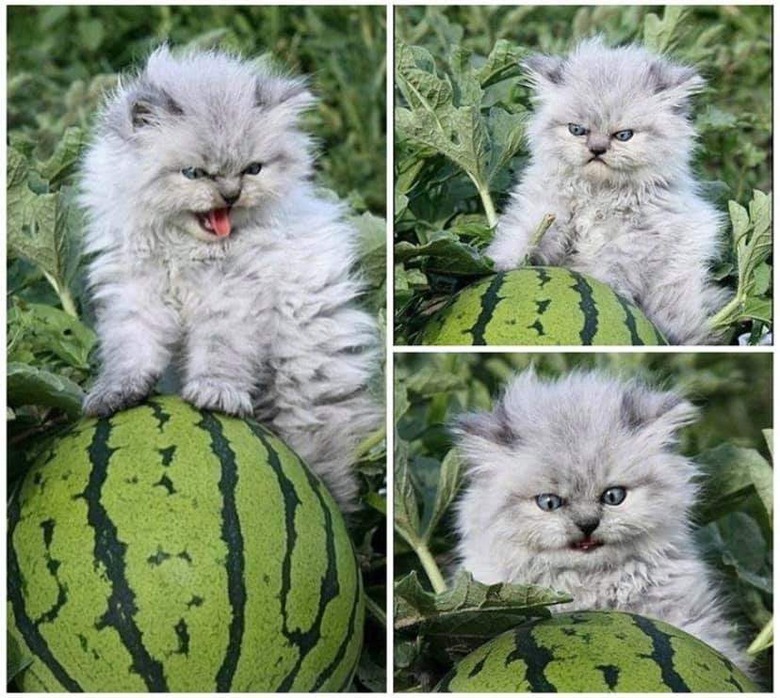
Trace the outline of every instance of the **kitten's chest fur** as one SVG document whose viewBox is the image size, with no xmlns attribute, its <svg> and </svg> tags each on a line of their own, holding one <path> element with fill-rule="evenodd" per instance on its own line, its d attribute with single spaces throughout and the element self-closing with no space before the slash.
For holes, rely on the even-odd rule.
<svg viewBox="0 0 780 698">
<path fill-rule="evenodd" d="M 569 197 L 562 199 L 553 234 L 547 242 L 547 256 L 552 263 L 570 268 L 605 282 L 624 297 L 636 300 L 644 295 L 648 281 L 660 261 L 667 258 L 668 251 L 659 249 L 657 236 L 653 229 L 651 207 L 648 203 L 623 199 L 604 193 L 600 195 Z"/>
<path fill-rule="evenodd" d="M 633 244 L 641 224 L 641 210 L 637 207 L 617 204 L 609 197 L 590 196 L 584 199 L 580 198 L 564 200 L 564 215 L 560 221 L 556 221 L 559 232 L 563 239 L 563 250 L 567 259 L 585 264 L 622 248 L 627 243 Z"/>
<path fill-rule="evenodd" d="M 646 565 L 633 562 L 630 568 L 606 569 L 590 572 L 567 570 L 558 571 L 554 576 L 539 583 L 568 593 L 574 599 L 570 603 L 558 605 L 553 610 L 559 612 L 593 609 L 605 610 L 616 609 L 627 611 L 640 611 L 650 586 L 648 579 L 649 571 Z"/>
<path fill-rule="evenodd" d="M 675 608 L 681 601 L 681 590 L 690 591 L 689 585 L 676 578 L 672 570 L 635 557 L 616 567 L 601 567 L 593 570 L 577 569 L 548 569 L 526 581 L 568 593 L 572 598 L 571 602 L 550 607 L 553 612 L 566 612 L 580 610 L 616 610 L 663 618 L 672 618 L 676 612 Z M 698 570 L 702 594 L 708 593 L 705 570 Z M 679 566 L 687 568 L 698 563 L 684 560 Z"/>
</svg>

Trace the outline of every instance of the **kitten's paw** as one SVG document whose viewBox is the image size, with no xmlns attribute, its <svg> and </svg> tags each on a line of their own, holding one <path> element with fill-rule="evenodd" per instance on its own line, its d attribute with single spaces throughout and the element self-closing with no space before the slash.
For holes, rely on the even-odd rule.
<svg viewBox="0 0 780 698">
<path fill-rule="evenodd" d="M 86 397 L 83 404 L 82 409 L 85 416 L 108 417 L 115 413 L 136 405 L 142 401 L 149 393 L 155 380 L 127 380 L 126 381 L 104 382 L 100 381 L 94 385 Z"/>
<path fill-rule="evenodd" d="M 251 416 L 253 412 L 252 401 L 249 393 L 219 381 L 208 379 L 190 380 L 185 386 L 182 392 L 182 398 L 201 409 L 217 411 L 236 416 Z"/>
</svg>

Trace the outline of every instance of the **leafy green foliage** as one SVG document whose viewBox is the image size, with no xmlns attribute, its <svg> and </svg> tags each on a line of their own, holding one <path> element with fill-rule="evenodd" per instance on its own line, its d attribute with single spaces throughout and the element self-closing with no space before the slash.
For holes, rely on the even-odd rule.
<svg viewBox="0 0 780 698">
<path fill-rule="evenodd" d="M 137 69 L 152 49 L 167 41 L 174 47 L 220 48 L 275 62 L 292 73 L 308 75 L 319 103 L 305 118 L 304 128 L 313 133 L 323 153 L 317 162 L 317 180 L 325 194 L 348 200 L 353 210 L 351 220 L 358 231 L 358 271 L 368 287 L 360 302 L 385 326 L 385 113 L 386 48 L 384 7 L 180 6 L 17 6 L 8 9 L 8 121 L 7 204 L 9 300 L 7 322 L 8 382 L 8 476 L 11 487 L 25 472 L 46 439 L 79 417 L 85 388 L 95 377 L 95 337 L 84 287 L 84 260 L 79 253 L 83 221 L 75 201 L 77 166 L 91 131 L 94 117 L 107 92 L 116 86 L 119 73 Z M 354 685 L 361 690 L 385 691 L 386 486 L 384 429 L 362 443 L 357 467 L 364 506 L 349 522 L 363 574 L 368 610 L 366 640 Z M 25 660 L 17 656 L 9 666 L 9 678 L 21 669 Z M 381 374 L 372 388 L 381 401 L 384 386 Z"/>
<path fill-rule="evenodd" d="M 751 7 L 665 7 L 661 13 L 649 7 L 428 7 L 401 8 L 396 14 L 396 159 L 395 166 L 396 296 L 395 342 L 413 344 L 425 320 L 458 289 L 490 271 L 493 264 L 482 255 L 513 182 L 528 157 L 525 129 L 532 108 L 529 87 L 523 83 L 518 62 L 531 52 L 566 53 L 579 39 L 601 33 L 611 43 L 642 42 L 650 48 L 697 66 L 710 83 L 694 109 L 701 145 L 695 165 L 709 195 L 730 214 L 733 233 L 727 241 L 724 230 L 724 260 L 715 273 L 720 282 L 735 289 L 734 299 L 715 317 L 715 326 L 724 332 L 727 343 L 746 333 L 755 345 L 771 326 L 771 263 L 768 258 L 771 173 L 771 93 L 770 8 Z"/>
<path fill-rule="evenodd" d="M 482 586 L 457 571 L 452 513 L 464 475 L 447 427 L 462 412 L 489 409 L 511 376 L 533 364 L 540 375 L 556 376 L 575 369 L 599 369 L 628 377 L 639 377 L 657 386 L 676 386 L 702 407 L 699 421 L 682 432 L 680 449 L 700 464 L 701 494 L 695 508 L 695 533 L 706 560 L 720 573 L 733 612 L 738 615 L 766 686 L 771 685 L 771 657 L 766 651 L 771 643 L 772 595 L 772 495 L 771 434 L 766 428 L 772 422 L 772 358 L 770 354 L 655 353 L 543 354 L 397 354 L 396 358 L 395 395 L 396 440 L 395 493 L 395 686 L 402 690 L 430 690 L 458 658 L 477 645 L 530 615 L 543 615 L 548 605 L 566 600 L 548 589 L 507 585 Z"/>
</svg>

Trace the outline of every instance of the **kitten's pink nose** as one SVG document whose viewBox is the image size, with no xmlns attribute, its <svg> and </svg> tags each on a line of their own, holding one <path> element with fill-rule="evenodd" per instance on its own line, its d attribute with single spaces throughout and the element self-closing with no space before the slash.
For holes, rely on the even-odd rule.
<svg viewBox="0 0 780 698">
<path fill-rule="evenodd" d="M 586 144 L 587 146 L 594 156 L 599 156 L 603 154 L 607 151 L 609 143 L 608 137 L 606 137 L 600 134 L 594 134 L 592 133 L 588 135 Z"/>
</svg>

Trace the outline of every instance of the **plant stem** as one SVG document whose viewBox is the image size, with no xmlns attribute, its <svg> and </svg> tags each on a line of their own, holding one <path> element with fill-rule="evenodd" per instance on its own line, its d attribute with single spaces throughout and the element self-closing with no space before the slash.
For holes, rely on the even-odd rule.
<svg viewBox="0 0 780 698">
<path fill-rule="evenodd" d="M 427 546 L 423 542 L 414 547 L 415 552 L 420 560 L 425 571 L 431 583 L 434 592 L 438 594 L 446 591 L 447 586 L 434 558 Z"/>
<path fill-rule="evenodd" d="M 710 327 L 714 330 L 729 326 L 736 318 L 732 317 L 735 312 L 739 310 L 743 303 L 742 294 L 738 288 L 733 298 L 714 315 L 709 320 Z"/>
<path fill-rule="evenodd" d="M 364 591 L 364 599 L 367 611 L 376 618 L 377 621 L 384 627 L 386 627 L 386 615 L 383 609 Z"/>
<path fill-rule="evenodd" d="M 43 271 L 45 277 L 54 289 L 60 300 L 64 312 L 77 319 L 79 319 L 74 299 L 66 286 L 61 286 L 53 276 Z"/>
<path fill-rule="evenodd" d="M 535 249 L 539 244 L 546 233 L 554 222 L 556 218 L 554 214 L 546 214 L 532 235 L 528 248 L 528 252 L 524 258 L 521 266 L 527 266 L 530 262 L 531 255 Z"/>
<path fill-rule="evenodd" d="M 773 617 L 769 620 L 752 643 L 747 650 L 748 655 L 754 655 L 763 650 L 769 647 L 773 644 Z"/>
<path fill-rule="evenodd" d="M 491 230 L 495 229 L 498 221 L 498 217 L 488 187 L 470 173 L 466 172 L 467 174 L 474 184 L 480 197 L 488 223 L 488 225 Z"/>
</svg>

